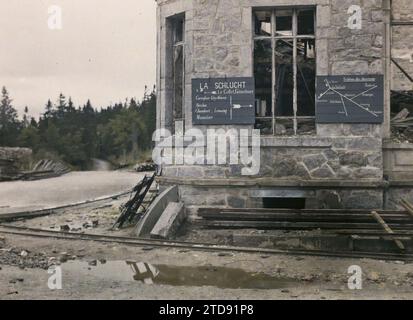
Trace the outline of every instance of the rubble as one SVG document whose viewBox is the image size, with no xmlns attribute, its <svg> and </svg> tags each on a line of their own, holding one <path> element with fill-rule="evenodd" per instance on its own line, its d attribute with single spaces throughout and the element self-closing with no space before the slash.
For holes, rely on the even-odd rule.
<svg viewBox="0 0 413 320">
<path fill-rule="evenodd" d="M 393 112 L 391 121 L 392 141 L 398 143 L 413 143 L 413 93 L 410 91 L 406 92 L 392 92 L 392 110 Z"/>
<path fill-rule="evenodd" d="M 69 232 L 71 229 L 69 225 L 64 225 L 60 226 L 60 231 Z"/>
<path fill-rule="evenodd" d="M 371 281 L 376 282 L 380 280 L 380 275 L 376 272 L 372 272 L 368 274 L 367 279 Z"/>
<path fill-rule="evenodd" d="M 71 171 L 65 164 L 59 161 L 44 159 L 37 162 L 30 171 L 25 171 L 21 169 L 25 163 L 24 167 L 29 167 L 29 161 L 32 155 L 32 150 L 27 148 L 14 148 L 0 147 L 0 181 L 25 180 L 36 180 L 60 176 Z"/>
<path fill-rule="evenodd" d="M 33 253 L 27 250 L 16 248 L 10 248 L 8 249 L 4 249 L 0 250 L 0 265 L 7 265 L 14 266 L 18 267 L 22 269 L 33 269 L 37 268 L 47 270 L 49 266 L 49 259 L 45 253 Z"/>
<path fill-rule="evenodd" d="M 31 171 L 24 172 L 22 179 L 31 181 L 34 180 L 45 179 L 60 176 L 70 172 L 70 170 L 63 162 L 53 160 L 43 159 L 36 164 Z"/>
<path fill-rule="evenodd" d="M 88 265 L 91 266 L 96 266 L 97 264 L 97 260 L 92 260 L 88 262 Z"/>
<path fill-rule="evenodd" d="M 156 173 L 151 176 L 146 176 L 133 188 L 132 193 L 131 199 L 123 205 L 122 205 L 120 209 L 121 213 L 113 226 L 113 229 L 118 228 L 122 228 L 126 224 L 131 224 L 135 222 L 141 218 L 147 209 L 146 204 L 150 203 L 155 199 L 153 198 L 157 195 L 156 191 L 155 193 L 150 192 L 151 187 L 154 181 L 155 181 Z M 145 203 L 147 195 L 149 199 Z"/>
<path fill-rule="evenodd" d="M 0 181 L 7 181 L 16 180 L 21 178 L 21 174 L 20 168 L 23 162 L 28 160 L 32 154 L 32 150 L 25 148 L 12 148 L 0 147 Z"/>
<path fill-rule="evenodd" d="M 157 170 L 157 167 L 155 163 L 151 162 L 144 162 L 146 163 L 137 164 L 134 168 L 135 171 L 140 172 L 152 172 Z"/>
</svg>

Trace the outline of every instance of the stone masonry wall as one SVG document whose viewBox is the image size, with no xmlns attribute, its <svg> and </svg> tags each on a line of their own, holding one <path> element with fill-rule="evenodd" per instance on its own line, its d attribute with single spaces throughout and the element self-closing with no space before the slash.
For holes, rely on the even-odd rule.
<svg viewBox="0 0 413 320">
<path fill-rule="evenodd" d="M 392 56 L 402 67 L 407 73 L 413 77 L 413 26 L 393 26 L 392 31 Z M 413 21 L 413 1 L 409 0 L 393 0 L 392 5 L 392 16 L 393 20 L 398 21 L 410 22 Z M 412 84 L 394 64 L 392 66 L 392 89 L 398 91 L 413 90 Z"/>
<path fill-rule="evenodd" d="M 249 177 L 243 177 L 241 173 L 242 165 L 219 166 L 199 165 L 190 166 L 186 165 L 176 166 L 164 166 L 163 175 L 170 177 L 181 177 L 185 179 L 201 179 L 250 178 L 273 178 L 279 180 L 356 180 L 362 179 L 373 180 L 381 180 L 383 176 L 383 162 L 381 150 L 382 146 L 380 127 L 375 125 L 337 125 L 331 133 L 331 126 L 322 127 L 322 131 L 327 137 L 338 133 L 342 138 L 332 137 L 327 138 L 321 137 L 279 138 L 275 141 L 271 138 L 263 138 L 261 144 L 260 171 L 257 176 Z M 229 143 L 227 147 L 229 155 Z"/>
<path fill-rule="evenodd" d="M 263 206 L 262 200 L 258 198 L 251 198 L 249 188 L 245 187 L 205 187 L 186 185 L 179 185 L 179 191 L 180 197 L 188 208 L 194 207 L 207 206 L 238 208 L 259 208 Z M 306 208 L 310 209 L 383 209 L 383 191 L 380 189 L 366 188 L 368 189 L 343 188 L 338 189 L 320 189 L 315 192 L 313 196 L 306 197 Z M 288 194 L 288 190 L 282 188 L 282 190 Z M 390 208 L 394 208 L 390 203 Z"/>
<path fill-rule="evenodd" d="M 330 23 L 319 30 L 319 39 L 327 39 L 328 43 L 329 69 L 331 75 L 364 74 L 384 74 L 384 33 L 385 29 L 384 22 L 383 0 L 332 0 L 330 8 Z M 362 24 L 361 29 L 348 29 L 347 22 L 349 18 L 348 9 L 353 5 L 357 5 L 361 7 L 362 11 Z M 328 11 L 328 5 L 324 10 Z"/>
</svg>

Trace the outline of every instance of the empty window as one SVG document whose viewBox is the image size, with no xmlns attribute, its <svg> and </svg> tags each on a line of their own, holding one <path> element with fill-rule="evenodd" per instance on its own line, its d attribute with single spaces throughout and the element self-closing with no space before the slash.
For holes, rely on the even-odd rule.
<svg viewBox="0 0 413 320">
<path fill-rule="evenodd" d="M 315 52 L 315 9 L 302 9 L 258 10 L 254 11 L 255 26 L 254 37 L 254 67 L 256 98 L 256 128 L 261 130 L 262 134 L 290 135 L 301 134 L 311 134 L 315 132 L 315 79 L 316 75 Z"/>
</svg>

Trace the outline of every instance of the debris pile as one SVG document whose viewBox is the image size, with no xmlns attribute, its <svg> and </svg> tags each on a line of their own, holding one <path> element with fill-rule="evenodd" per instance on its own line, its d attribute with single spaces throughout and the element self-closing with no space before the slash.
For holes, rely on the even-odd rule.
<svg viewBox="0 0 413 320">
<path fill-rule="evenodd" d="M 33 168 L 33 170 L 28 172 L 24 172 L 23 179 L 26 180 L 35 180 L 51 178 L 60 176 L 70 172 L 70 169 L 66 165 L 59 161 L 44 159 L 38 162 Z"/>
<path fill-rule="evenodd" d="M 133 189 L 131 199 L 123 205 L 121 207 L 121 213 L 114 225 L 113 228 L 122 228 L 126 224 L 132 224 L 141 218 L 152 201 L 157 194 L 149 193 L 149 192 L 152 185 L 155 180 L 156 174 L 151 175 L 153 176 L 145 176 L 143 180 L 138 183 Z M 148 194 L 149 199 L 146 198 Z"/>
<path fill-rule="evenodd" d="M 157 170 L 157 167 L 155 163 L 151 162 L 144 162 L 146 163 L 137 164 L 134 168 L 135 171 L 140 172 L 152 172 Z"/>
<path fill-rule="evenodd" d="M 392 92 L 392 110 L 396 112 L 392 114 L 391 125 L 393 141 L 399 143 L 413 143 L 413 92 Z"/>
<path fill-rule="evenodd" d="M 21 178 L 20 168 L 22 164 L 25 160 L 29 159 L 32 154 L 32 150 L 25 148 L 6 148 L 0 147 L 0 181 L 6 181 L 17 180 Z"/>
<path fill-rule="evenodd" d="M 4 265 L 15 266 L 23 269 L 30 268 L 28 269 L 38 268 L 47 270 L 49 266 L 49 260 L 48 256 L 44 253 L 37 253 L 22 249 L 18 248 L 9 248 L 7 249 L 0 249 L 0 265 Z"/>
<path fill-rule="evenodd" d="M 348 210 L 274 209 L 241 209 L 199 208 L 198 213 L 198 218 L 194 223 L 196 227 L 208 230 L 208 232 L 226 230 L 238 230 L 233 233 L 232 243 L 244 247 L 253 246 L 267 249 L 274 248 L 282 250 L 303 250 L 314 255 L 315 251 L 328 255 L 341 255 L 369 257 L 402 260 L 411 260 L 412 256 L 413 205 L 404 199 L 403 205 L 407 211 L 395 211 L 383 210 L 379 211 L 361 210 Z"/>
</svg>

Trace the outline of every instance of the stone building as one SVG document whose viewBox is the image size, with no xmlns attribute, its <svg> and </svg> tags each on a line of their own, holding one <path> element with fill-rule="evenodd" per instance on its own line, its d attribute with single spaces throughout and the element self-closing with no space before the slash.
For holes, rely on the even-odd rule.
<svg viewBox="0 0 413 320">
<path fill-rule="evenodd" d="M 413 75 L 413 2 L 408 0 L 158 0 L 157 73 L 158 100 L 157 111 L 157 126 L 178 135 L 195 128 L 205 132 L 209 129 L 260 129 L 260 169 L 257 175 L 243 176 L 240 165 L 189 164 L 167 163 L 162 166 L 161 186 L 178 185 L 180 196 L 187 206 L 341 208 L 396 208 L 401 196 L 413 197 L 413 149 L 410 144 L 391 142 L 391 91 L 412 91 L 409 75 Z M 254 95 L 242 97 L 240 101 L 253 101 L 253 109 L 243 108 L 236 104 L 228 105 L 231 119 L 220 116 L 202 117 L 202 113 L 209 114 L 216 104 L 197 104 L 195 97 L 198 93 L 200 80 L 212 83 L 243 83 L 244 88 L 252 83 Z M 184 146 L 173 145 L 176 150 Z"/>
</svg>

